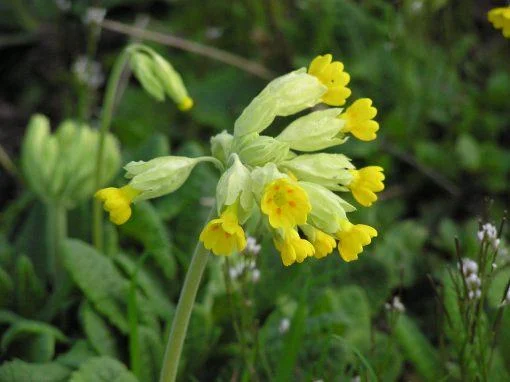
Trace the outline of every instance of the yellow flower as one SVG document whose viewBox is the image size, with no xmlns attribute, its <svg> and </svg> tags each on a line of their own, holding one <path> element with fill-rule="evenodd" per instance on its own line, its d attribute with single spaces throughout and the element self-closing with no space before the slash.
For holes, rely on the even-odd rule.
<svg viewBox="0 0 510 382">
<path fill-rule="evenodd" d="M 493 24 L 494 28 L 498 29 L 502 29 L 503 36 L 510 39 L 510 6 L 508 7 L 503 7 L 491 9 L 488 13 L 488 20 Z"/>
<path fill-rule="evenodd" d="M 266 186 L 261 202 L 261 208 L 262 212 L 268 215 L 270 225 L 274 228 L 292 228 L 298 225 L 306 223 L 308 213 L 312 210 L 307 193 L 293 180 L 286 178 L 281 178 L 273 181 Z"/>
<path fill-rule="evenodd" d="M 194 103 L 194 101 L 188 96 L 186 96 L 182 101 L 182 102 L 178 104 L 178 106 L 179 110 L 183 111 L 187 111 L 189 110 L 193 107 Z"/>
<path fill-rule="evenodd" d="M 347 86 L 350 80 L 350 77 L 348 73 L 344 72 L 344 67 L 342 63 L 338 61 L 332 62 L 332 54 L 327 54 L 323 56 L 318 56 L 312 61 L 308 70 L 308 73 L 320 80 L 322 84 L 328 88 L 327 92 L 323 95 L 322 100 L 325 103 L 332 106 L 340 106 L 344 104 L 346 99 L 350 96 L 351 91 Z"/>
<path fill-rule="evenodd" d="M 354 225 L 346 220 L 342 220 L 341 225 L 341 230 L 336 235 L 339 240 L 338 247 L 340 255 L 344 261 L 349 262 L 358 259 L 358 254 L 363 251 L 363 247 L 371 243 L 371 237 L 377 237 L 377 231 L 372 227 L 367 225 L 359 224 Z"/>
<path fill-rule="evenodd" d="M 377 109 L 372 106 L 372 101 L 366 97 L 355 101 L 352 105 L 348 107 L 346 111 L 339 116 L 338 118 L 345 120 L 345 124 L 342 132 L 349 132 L 362 141 L 370 141 L 376 139 L 376 133 L 379 128 L 379 124 L 375 121 L 371 120 L 377 115 Z"/>
<path fill-rule="evenodd" d="M 385 179 L 382 168 L 378 166 L 370 166 L 357 170 L 349 170 L 353 177 L 348 186 L 356 200 L 362 205 L 368 207 L 377 200 L 377 196 L 375 193 L 384 190 L 384 185 L 383 180 Z"/>
<path fill-rule="evenodd" d="M 124 224 L 131 216 L 131 209 L 130 205 L 135 197 L 139 195 L 142 192 L 128 185 L 120 188 L 111 187 L 102 189 L 96 192 L 95 197 L 104 203 L 104 209 L 110 213 L 110 220 L 114 223 L 118 225 Z"/>
<path fill-rule="evenodd" d="M 306 257 L 313 256 L 315 251 L 314 246 L 308 241 L 304 239 L 301 239 L 298 233 L 295 229 L 285 229 L 283 239 L 275 239 L 274 242 L 276 248 L 280 251 L 283 264 L 287 267 L 295 262 L 302 263 Z"/>
<path fill-rule="evenodd" d="M 227 256 L 233 253 L 242 251 L 246 246 L 246 240 L 244 230 L 238 223 L 237 210 L 237 204 L 229 205 L 219 218 L 211 220 L 204 228 L 200 235 L 200 239 L 203 243 L 205 248 L 209 249 L 216 255 L 223 255 Z"/>
<path fill-rule="evenodd" d="M 331 253 L 336 246 L 336 240 L 331 236 L 325 233 L 318 229 L 315 229 L 315 234 L 314 240 L 310 240 L 315 250 L 314 256 L 319 259 L 324 257 Z"/>
</svg>

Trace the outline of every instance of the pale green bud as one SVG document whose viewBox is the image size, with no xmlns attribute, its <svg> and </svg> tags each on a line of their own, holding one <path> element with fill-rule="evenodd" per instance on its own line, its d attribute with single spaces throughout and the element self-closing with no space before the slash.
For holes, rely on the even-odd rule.
<svg viewBox="0 0 510 382">
<path fill-rule="evenodd" d="M 205 161 L 210 161 L 214 158 L 206 157 L 190 158 L 186 157 L 170 156 L 165 156 L 153 159 L 147 162 L 142 161 L 132 162 L 128 163 L 124 168 L 127 172 L 124 177 L 131 179 L 130 186 L 141 192 L 134 200 L 134 202 L 158 197 L 173 192 L 182 186 L 197 163 Z"/>
<path fill-rule="evenodd" d="M 235 141 L 235 150 L 239 155 L 243 163 L 253 166 L 262 166 L 268 162 L 278 163 L 285 159 L 289 152 L 289 145 L 285 143 L 280 142 L 273 138 L 268 136 L 260 136 L 256 133 L 253 133 L 239 137 Z"/>
<path fill-rule="evenodd" d="M 300 180 L 316 183 L 321 185 L 331 190 L 340 191 L 348 191 L 345 187 L 339 186 L 349 184 L 353 177 L 348 169 L 354 169 L 350 159 L 342 154 L 337 154 L 320 153 L 316 154 L 308 154 L 296 156 L 295 158 L 282 162 L 279 167 L 290 172 Z"/>
<path fill-rule="evenodd" d="M 154 70 L 156 75 L 160 80 L 167 95 L 174 100 L 174 102 L 178 105 L 179 109 L 184 111 L 189 109 L 193 106 L 193 102 L 189 96 L 182 79 L 180 75 L 173 67 L 170 63 L 157 53 L 153 53 L 152 55 L 154 62 Z"/>
<path fill-rule="evenodd" d="M 37 114 L 30 121 L 24 140 L 22 150 L 22 164 L 24 173 L 28 183 L 33 190 L 44 202 L 60 204 L 68 208 L 72 207 L 77 203 L 90 197 L 96 190 L 95 180 L 96 168 L 96 156 L 98 144 L 98 132 L 83 124 L 78 124 L 72 121 L 66 121 L 61 124 L 54 134 L 50 134 L 49 122 L 47 118 Z M 109 133 L 105 140 L 105 145 L 101 186 L 111 180 L 119 168 L 120 160 L 120 153 L 116 139 Z"/>
<path fill-rule="evenodd" d="M 302 117 L 294 121 L 286 128 L 282 132 L 276 139 L 289 144 L 291 149 L 305 152 L 316 151 L 344 143 L 347 138 L 344 138 L 342 131 L 345 121 L 336 117 L 341 114 L 342 108 L 331 108 L 331 109 L 316 111 Z"/>
<path fill-rule="evenodd" d="M 337 195 L 324 187 L 314 183 L 300 181 L 299 184 L 307 193 L 312 206 L 312 210 L 308 216 L 308 222 L 325 232 L 332 234 L 337 232 L 340 228 L 340 222 L 342 219 L 346 219 L 346 212 L 350 212 L 355 210 L 355 207 L 348 203 Z"/>
<path fill-rule="evenodd" d="M 154 67 L 154 62 L 152 58 L 146 54 L 135 50 L 132 54 L 130 61 L 131 68 L 134 74 L 146 92 L 156 99 L 158 101 L 163 101 L 165 97 L 165 90 L 159 77 L 155 74 Z"/>
<path fill-rule="evenodd" d="M 231 165 L 223 174 L 220 178 L 216 190 L 216 194 L 218 214 L 220 214 L 224 207 L 234 204 L 239 200 L 238 216 L 241 223 L 243 223 L 249 217 L 254 205 L 254 199 L 251 190 L 251 182 L 250 171 L 242 163 L 239 159 L 238 155 L 232 153 L 230 160 Z"/>
<path fill-rule="evenodd" d="M 224 164 L 226 164 L 228 158 L 229 158 L 232 146 L 233 136 L 224 130 L 224 131 L 212 137 L 210 141 L 211 143 L 211 152 L 214 157 Z"/>
<path fill-rule="evenodd" d="M 48 190 L 51 183 L 51 176 L 54 171 L 58 158 L 58 146 L 56 138 L 50 134 L 50 124 L 48 118 L 42 115 L 34 115 L 30 120 L 23 142 L 21 153 L 22 168 L 26 179 L 31 189 L 42 199 L 47 202 L 51 200 Z"/>
<path fill-rule="evenodd" d="M 259 202 L 262 197 L 262 195 L 265 189 L 266 185 L 276 179 L 285 178 L 289 177 L 285 174 L 280 172 L 277 167 L 274 163 L 269 163 L 262 167 L 256 167 L 251 173 L 251 188 L 254 195 Z"/>
<path fill-rule="evenodd" d="M 239 118 L 235 121 L 234 135 L 239 136 L 251 133 L 259 133 L 266 129 L 273 121 L 278 116 L 286 116 L 294 114 L 307 108 L 314 106 L 321 101 L 322 95 L 327 91 L 327 87 L 322 84 L 317 78 L 306 73 L 306 69 L 302 68 L 277 78 L 270 82 L 252 101 L 244 110 Z"/>
</svg>

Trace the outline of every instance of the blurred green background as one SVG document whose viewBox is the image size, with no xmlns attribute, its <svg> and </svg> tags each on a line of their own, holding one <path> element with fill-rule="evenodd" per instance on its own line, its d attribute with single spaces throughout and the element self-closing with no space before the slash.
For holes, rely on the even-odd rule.
<svg viewBox="0 0 510 382">
<path fill-rule="evenodd" d="M 352 157 L 358 167 L 369 164 L 384 166 L 387 186 L 374 207 L 356 212 L 352 220 L 376 226 L 380 235 L 355 263 L 343 263 L 337 255 L 284 269 L 269 239 L 265 242 L 256 264 L 261 273 L 258 283 L 238 282 L 232 303 L 224 285 L 220 260 L 212 257 L 193 317 L 181 375 L 184 380 L 310 380 L 341 381 L 360 375 L 368 380 L 376 373 L 381 380 L 429 380 L 446 375 L 455 380 L 455 372 L 447 367 L 456 359 L 439 355 L 440 332 L 434 293 L 426 274 L 440 280 L 445 266 L 454 260 L 454 237 L 460 237 L 464 257 L 477 252 L 478 221 L 500 223 L 510 200 L 510 42 L 488 23 L 486 13 L 493 7 L 506 5 L 503 1 L 467 0 L 229 0 L 131 0 L 89 1 L 12 0 L 0 2 L 0 214 L 0 313 L 2 361 L 38 363 L 50 381 L 67 380 L 71 372 L 81 371 L 79 381 L 93 381 L 93 361 L 111 363 L 107 366 L 121 374 L 133 369 L 129 361 L 127 309 L 131 277 L 141 253 L 152 254 L 137 273 L 141 296 L 138 333 L 143 373 L 137 378 L 149 382 L 157 378 L 166 329 L 206 211 L 204 197 L 214 197 L 217 175 L 211 167 L 198 168 L 183 188 L 171 195 L 136 206 L 132 221 L 117 230 L 108 225 L 108 258 L 90 252 L 76 241 L 67 270 L 76 284 L 75 293 L 53 315 L 48 313 L 49 282 L 41 268 L 45 254 L 43 207 L 26 188 L 18 170 L 20 144 L 29 118 L 34 112 L 48 115 L 54 127 L 67 118 L 79 118 L 97 127 L 105 81 L 117 54 L 131 41 L 144 41 L 172 62 L 182 75 L 196 106 L 187 114 L 180 113 L 171 102 L 154 102 L 133 79 L 124 81 L 111 128 L 121 143 L 124 163 L 172 153 L 195 156 L 207 152 L 209 137 L 225 129 L 231 132 L 236 117 L 271 78 L 307 64 L 318 54 L 330 53 L 344 64 L 351 77 L 352 101 L 365 96 L 374 100 L 381 128 L 376 141 L 365 143 L 352 139 L 336 150 Z M 69 236 L 90 243 L 89 203 L 70 212 Z M 384 304 L 398 293 L 407 309 L 396 331 L 389 331 Z M 0 380 L 27 381 L 22 375 L 8 379 L 7 373 L 41 373 L 32 366 L 10 363 L 0 369 Z M 229 310 L 239 308 L 249 356 L 239 343 Z M 80 56 L 98 63 L 93 81 L 80 79 Z M 101 29 L 86 21 L 90 6 L 103 7 L 107 12 Z M 170 45 L 140 39 L 139 29 L 170 35 Z M 506 314 L 502 348 L 510 350 L 510 317 Z M 113 20 L 134 28 L 130 34 L 115 32 Z M 293 321 L 291 332 L 279 333 L 282 318 Z M 510 365 L 510 352 L 501 350 L 502 364 Z M 509 274 L 504 262 L 499 285 L 504 284 Z M 26 326 L 11 328 L 23 317 Z M 236 66 L 238 56 L 248 61 Z"/>
</svg>

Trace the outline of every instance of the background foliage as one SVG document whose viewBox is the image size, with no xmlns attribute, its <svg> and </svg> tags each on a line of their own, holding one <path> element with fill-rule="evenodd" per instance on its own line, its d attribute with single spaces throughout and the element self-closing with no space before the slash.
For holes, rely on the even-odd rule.
<svg viewBox="0 0 510 382">
<path fill-rule="evenodd" d="M 21 140 L 29 116 L 37 112 L 49 116 L 54 126 L 67 118 L 80 118 L 97 127 L 103 88 L 91 89 L 78 80 L 71 67 L 82 54 L 98 61 L 107 74 L 116 56 L 127 43 L 138 38 L 103 29 L 98 37 L 84 20 L 88 7 L 97 4 L 107 9 L 106 19 L 178 36 L 240 55 L 267 68 L 258 75 L 187 51 L 149 43 L 180 71 L 197 106 L 189 114 L 180 114 L 170 102 L 156 103 L 133 81 L 126 81 L 112 124 L 123 150 L 123 163 L 172 153 L 196 156 L 206 151 L 209 136 L 232 127 L 235 118 L 271 77 L 308 63 L 315 55 L 330 52 L 345 63 L 355 92 L 351 98 L 372 97 L 381 127 L 378 140 L 367 144 L 352 140 L 338 148 L 359 163 L 384 166 L 388 185 L 376 207 L 356 212 L 355 219 L 377 227 L 380 236 L 356 263 L 345 264 L 336 256 L 284 269 L 270 242 L 262 241 L 263 249 L 256 259 L 261 279 L 255 284 L 247 278 L 225 283 L 223 262 L 212 258 L 193 314 L 181 375 L 184 380 L 341 380 L 358 376 L 370 381 L 460 379 L 456 356 L 448 350 L 455 346 L 455 333 L 443 333 L 428 273 L 438 283 L 445 280 L 445 267 L 455 261 L 454 237 L 460 237 L 463 257 L 476 256 L 478 221 L 499 222 L 508 206 L 510 166 L 510 44 L 486 20 L 487 10 L 504 2 L 440 0 L 366 1 L 337 0 L 147 1 L 136 0 L 74 1 L 13 0 L 0 3 L 0 142 L 2 146 L 0 176 L 0 275 L 1 381 L 74 381 L 157 381 L 166 334 L 191 253 L 207 211 L 207 197 L 213 196 L 217 177 L 212 167 L 197 167 L 187 184 L 174 194 L 136 205 L 132 220 L 118 229 L 108 225 L 106 254 L 97 253 L 90 245 L 90 201 L 70 211 L 69 238 L 65 245 L 65 270 L 73 293 L 63 301 L 54 300 L 46 267 L 45 208 L 27 188 L 17 167 Z M 510 314 L 506 310 L 491 380 L 509 380 Z M 383 304 L 398 294 L 408 310 L 393 325 Z M 499 297 L 509 276 L 508 267 L 501 263 L 494 284 Z M 488 318 L 495 316 L 498 301 L 496 296 L 486 306 Z M 292 322 L 285 334 L 279 328 L 285 318 Z M 123 184 L 120 171 L 116 183 Z"/>
</svg>

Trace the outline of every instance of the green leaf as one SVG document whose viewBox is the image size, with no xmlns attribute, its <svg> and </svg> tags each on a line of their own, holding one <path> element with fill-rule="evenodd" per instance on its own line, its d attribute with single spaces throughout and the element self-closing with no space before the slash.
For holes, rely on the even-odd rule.
<svg viewBox="0 0 510 382">
<path fill-rule="evenodd" d="M 158 379 L 162 361 L 164 349 L 160 333 L 155 332 L 152 328 L 145 326 L 139 326 L 138 330 L 139 342 L 139 352 L 141 359 L 141 381 L 151 382 Z"/>
<path fill-rule="evenodd" d="M 305 286 L 302 296 L 292 320 L 289 331 L 286 335 L 282 356 L 278 363 L 278 368 L 277 366 L 275 381 L 280 382 L 284 382 L 293 380 L 293 373 L 298 360 L 298 356 L 306 329 L 306 319 L 308 315 L 307 299 L 308 293 L 308 286 Z"/>
<path fill-rule="evenodd" d="M 46 362 L 52 359 L 54 355 L 56 342 L 67 342 L 67 338 L 61 331 L 54 327 L 43 322 L 24 320 L 15 322 L 3 335 L 1 342 L 1 348 L 4 353 L 8 349 L 13 353 L 29 361 L 38 362 Z"/>
<path fill-rule="evenodd" d="M 0 381 L 5 382 L 64 382 L 68 381 L 71 370 L 55 362 L 50 363 L 34 364 L 24 362 L 20 360 L 15 360 L 13 361 L 7 362 L 0 366 Z"/>
<path fill-rule="evenodd" d="M 110 356 L 114 358 L 119 358 L 119 351 L 116 337 L 112 330 L 103 319 L 93 308 L 88 302 L 85 302 L 80 309 L 80 316 L 83 328 L 88 340 L 94 349 L 100 355 Z"/>
<path fill-rule="evenodd" d="M 127 313 L 126 300 L 129 286 L 129 282 L 124 278 L 114 265 L 112 260 L 101 254 L 89 245 L 78 240 L 68 239 L 64 244 L 65 265 L 70 275 L 75 282 L 95 308 L 99 312 L 107 317 L 111 323 L 124 333 L 128 333 Z"/>
<path fill-rule="evenodd" d="M 400 315 L 396 324 L 394 333 L 395 337 L 401 348 L 404 355 L 414 366 L 416 370 L 425 380 L 429 381 L 438 380 L 442 375 L 441 370 L 442 370 L 438 355 L 436 351 L 427 339 L 411 319 L 405 315 Z"/>
<path fill-rule="evenodd" d="M 154 276 L 152 276 L 150 272 L 144 268 L 139 268 L 136 275 L 137 283 L 139 288 L 147 299 L 153 311 L 163 320 L 167 320 L 174 310 L 174 307 L 169 298 L 168 293 L 160 284 Z M 131 279 L 136 269 L 137 264 L 129 257 L 123 254 L 119 254 L 113 259 Z"/>
<path fill-rule="evenodd" d="M 14 293 L 14 284 L 11 277 L 5 270 L 0 267 L 0 309 L 6 308 L 10 305 L 12 301 L 12 297 Z"/>
<path fill-rule="evenodd" d="M 56 360 L 59 363 L 65 366 L 75 369 L 81 366 L 84 362 L 93 357 L 97 356 L 96 352 L 91 348 L 88 341 L 81 339 L 77 340 L 69 351 L 57 357 Z"/>
<path fill-rule="evenodd" d="M 23 255 L 24 256 L 19 257 L 16 263 L 16 300 L 17 310 L 22 316 L 29 317 L 33 316 L 37 309 L 42 305 L 45 295 L 45 291 L 42 283 L 36 275 L 33 264 L 29 258 Z"/>
<path fill-rule="evenodd" d="M 467 134 L 462 134 L 457 140 L 455 149 L 461 165 L 466 169 L 472 171 L 477 170 L 480 166 L 481 159 L 480 155 L 481 155 L 479 147 L 476 141 L 471 135 Z"/>
<path fill-rule="evenodd" d="M 121 362 L 109 357 L 104 356 L 102 357 L 95 357 L 90 359 L 81 366 L 78 371 L 74 372 L 71 377 L 70 382 L 137 382 L 136 378 Z"/>
<path fill-rule="evenodd" d="M 145 249 L 151 256 L 151 257 L 162 270 L 164 274 L 168 279 L 172 279 L 175 275 L 176 267 L 175 260 L 171 252 L 170 238 L 164 224 L 153 206 L 148 202 L 144 201 L 136 204 L 133 208 L 132 218 L 125 224 L 120 227 L 124 234 L 142 243 Z"/>
</svg>

